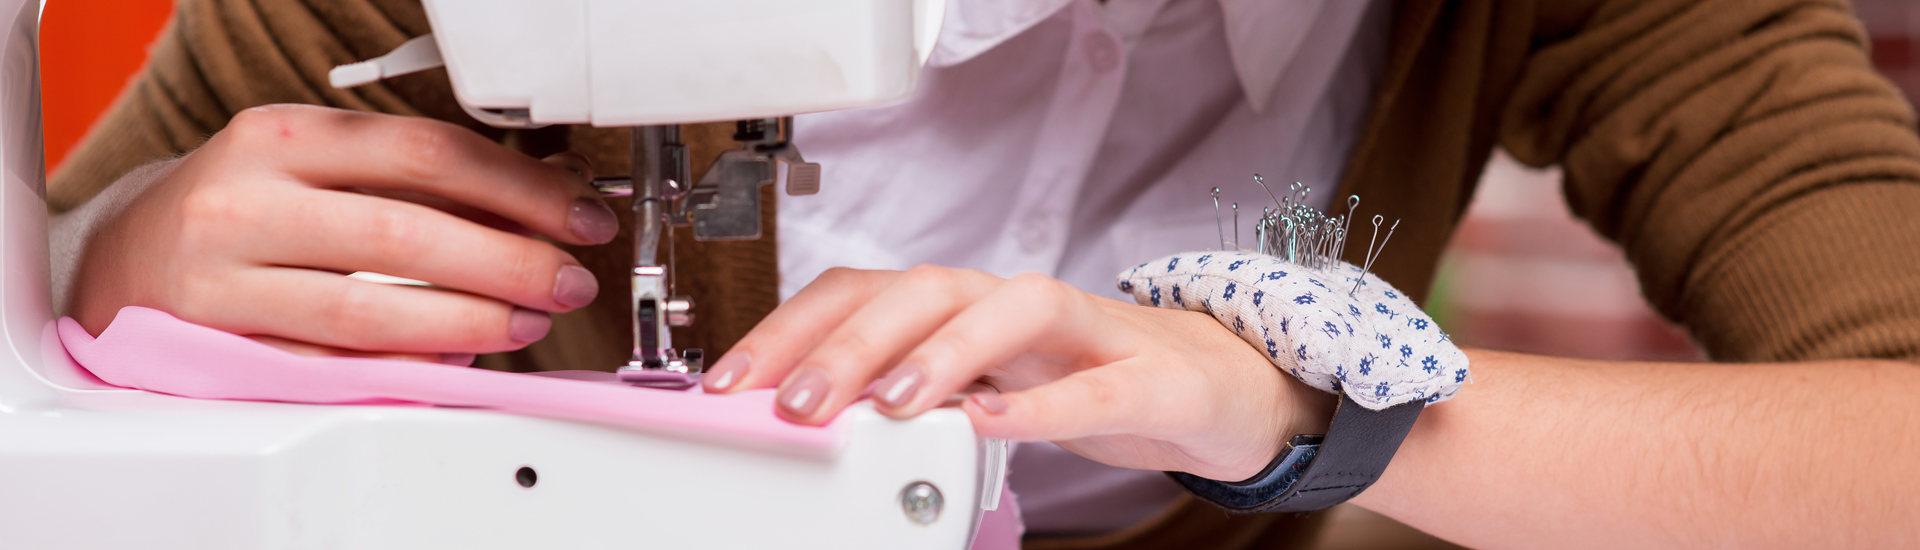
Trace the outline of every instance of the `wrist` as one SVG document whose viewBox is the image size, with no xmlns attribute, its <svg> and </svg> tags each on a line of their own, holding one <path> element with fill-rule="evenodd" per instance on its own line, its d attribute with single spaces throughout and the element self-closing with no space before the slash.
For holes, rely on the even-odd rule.
<svg viewBox="0 0 1920 550">
<path fill-rule="evenodd" d="M 1273 393 L 1272 411 L 1265 417 L 1273 420 L 1258 429 L 1265 430 L 1253 436 L 1263 442 L 1264 451 L 1248 456 L 1244 463 L 1239 463 L 1230 470 L 1219 471 L 1212 475 L 1197 471 L 1192 473 L 1224 481 L 1247 479 L 1254 476 L 1289 451 L 1290 444 L 1297 435 L 1325 435 L 1340 397 L 1316 389 L 1284 373 L 1277 373 L 1280 385 Z"/>
<path fill-rule="evenodd" d="M 1277 418 L 1286 419 L 1280 424 L 1277 438 L 1281 445 L 1275 452 L 1284 452 L 1285 443 L 1297 435 L 1326 435 L 1338 401 L 1338 396 L 1321 391 L 1308 385 L 1297 378 L 1283 375 L 1283 390 L 1279 405 L 1282 409 Z"/>
</svg>

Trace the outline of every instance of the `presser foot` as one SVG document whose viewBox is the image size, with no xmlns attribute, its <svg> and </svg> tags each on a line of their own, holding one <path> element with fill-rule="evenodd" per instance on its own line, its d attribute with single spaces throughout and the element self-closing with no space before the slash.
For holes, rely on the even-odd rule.
<svg viewBox="0 0 1920 550">
<path fill-rule="evenodd" d="M 646 387 L 677 390 L 689 388 L 700 383 L 704 368 L 702 351 L 698 349 L 690 349 L 682 352 L 681 357 L 674 357 L 670 354 L 663 354 L 670 358 L 665 361 L 653 361 L 634 360 L 616 371 L 616 378 L 623 383 Z"/>
<path fill-rule="evenodd" d="M 661 389 L 682 390 L 700 384 L 701 373 L 685 373 L 656 369 L 626 367 L 617 371 L 617 377 L 621 382 L 631 385 Z"/>
</svg>

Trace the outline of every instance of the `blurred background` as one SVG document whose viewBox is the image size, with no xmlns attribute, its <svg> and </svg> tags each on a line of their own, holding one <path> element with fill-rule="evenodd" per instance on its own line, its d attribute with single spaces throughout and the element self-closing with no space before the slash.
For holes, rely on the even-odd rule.
<svg viewBox="0 0 1920 550">
<path fill-rule="evenodd" d="M 1527 168 L 1503 154 L 1495 153 L 1466 219 L 1447 251 L 1429 310 L 1463 345 L 1573 357 L 1627 360 L 1704 360 L 1703 356 L 1682 330 L 1661 319 L 1645 302 L 1630 268 L 1619 250 L 1570 214 L 1562 200 L 1559 171 Z M 1875 65 L 1912 100 L 1920 95 L 1920 0 L 1852 0 L 1872 39 L 1871 53 Z"/>
</svg>

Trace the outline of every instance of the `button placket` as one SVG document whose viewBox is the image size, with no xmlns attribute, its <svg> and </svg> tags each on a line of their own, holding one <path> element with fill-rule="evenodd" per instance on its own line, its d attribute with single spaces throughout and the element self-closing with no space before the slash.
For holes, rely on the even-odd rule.
<svg viewBox="0 0 1920 550">
<path fill-rule="evenodd" d="M 1012 219 L 1002 235 L 1008 242 L 998 251 L 995 271 L 1055 273 L 1069 232 L 1067 225 L 1117 104 L 1125 72 L 1122 44 L 1106 26 L 1091 0 L 1085 0 L 1068 7 L 1073 17 L 1069 46 L 1061 62 L 1060 77 L 1036 142 L 1044 145 L 1035 152 L 1022 183 L 1019 199 L 1015 201 Z"/>
<path fill-rule="evenodd" d="M 1109 73 L 1118 67 L 1122 52 L 1118 40 L 1109 33 L 1103 30 L 1086 34 L 1082 40 L 1082 50 L 1090 67 L 1098 73 Z"/>
<path fill-rule="evenodd" d="M 1021 249 L 1028 254 L 1040 254 L 1056 247 L 1058 236 L 1064 233 L 1064 228 L 1059 227 L 1058 216 L 1042 210 L 1034 210 L 1027 213 L 1021 220 L 1017 229 L 1017 236 Z"/>
</svg>

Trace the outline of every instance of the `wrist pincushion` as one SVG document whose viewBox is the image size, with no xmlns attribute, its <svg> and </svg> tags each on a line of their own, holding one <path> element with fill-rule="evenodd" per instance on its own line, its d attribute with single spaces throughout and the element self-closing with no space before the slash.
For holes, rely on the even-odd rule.
<svg viewBox="0 0 1920 550">
<path fill-rule="evenodd" d="M 1374 411 L 1419 399 L 1431 404 L 1451 398 L 1469 378 L 1467 358 L 1417 305 L 1383 280 L 1369 273 L 1354 291 L 1355 278 L 1363 276 L 1360 268 L 1344 262 L 1322 269 L 1313 269 L 1254 252 L 1214 252 L 1183 253 L 1144 264 L 1121 274 L 1118 287 L 1144 305 L 1208 313 L 1265 354 L 1275 366 L 1315 388 L 1335 394 L 1344 392 L 1359 404 Z"/>
</svg>

